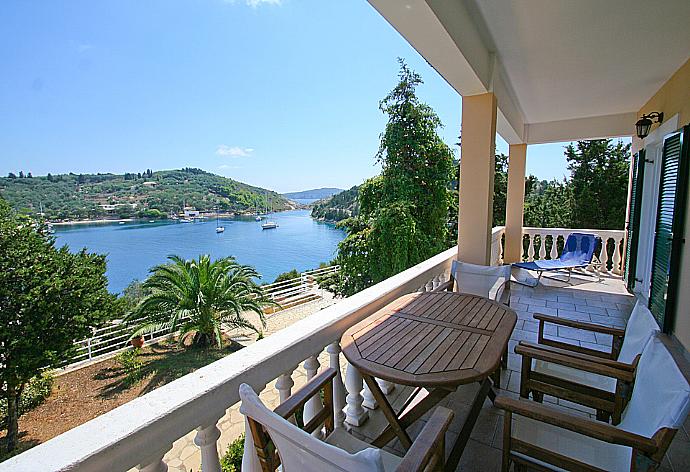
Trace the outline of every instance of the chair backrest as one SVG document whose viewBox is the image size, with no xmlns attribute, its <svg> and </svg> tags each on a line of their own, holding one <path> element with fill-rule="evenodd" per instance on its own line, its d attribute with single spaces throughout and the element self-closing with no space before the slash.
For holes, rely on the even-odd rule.
<svg viewBox="0 0 690 472">
<path fill-rule="evenodd" d="M 683 423 L 688 414 L 690 407 L 690 386 L 671 355 L 658 337 L 654 336 L 647 344 L 643 352 L 638 365 L 635 382 L 631 398 L 622 415 L 622 419 L 618 426 L 624 430 L 650 438 L 661 428 L 678 429 Z"/>
<path fill-rule="evenodd" d="M 351 454 L 343 450 L 328 444 L 307 433 L 267 408 L 249 385 L 241 384 L 239 391 L 241 402 L 240 412 L 262 426 L 270 437 L 279 453 L 284 472 L 320 472 L 331 471 L 354 472 L 384 472 L 380 450 L 373 448 L 368 448 L 355 454 Z M 243 460 L 243 472 L 261 472 L 258 461 Z M 245 441 L 245 460 L 248 454 L 256 455 L 251 437 L 248 431 Z"/>
<path fill-rule="evenodd" d="M 591 263 L 596 249 L 602 242 L 601 238 L 593 234 L 581 233 L 571 233 L 565 241 L 563 250 L 559 259 L 564 262 L 568 262 L 574 265 L 582 265 Z"/>
<path fill-rule="evenodd" d="M 456 282 L 458 291 L 464 293 L 487 297 L 494 300 L 500 295 L 500 291 L 504 284 L 511 279 L 511 265 L 499 266 L 487 266 L 472 264 L 455 260 L 452 263 L 451 272 Z"/>
<path fill-rule="evenodd" d="M 642 302 L 638 300 L 633 309 L 625 329 L 625 333 L 619 355 L 617 361 L 625 363 L 632 364 L 636 356 L 642 353 L 650 338 L 660 331 L 658 324 L 649 309 Z"/>
</svg>

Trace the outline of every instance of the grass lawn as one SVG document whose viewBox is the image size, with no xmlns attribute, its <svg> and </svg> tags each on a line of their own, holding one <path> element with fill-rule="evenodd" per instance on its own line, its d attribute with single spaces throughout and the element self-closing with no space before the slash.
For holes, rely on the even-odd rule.
<svg viewBox="0 0 690 472">
<path fill-rule="evenodd" d="M 84 423 L 131 400 L 224 357 L 243 347 L 226 339 L 224 349 L 211 348 L 207 349 L 185 348 L 175 340 L 166 341 L 150 346 L 145 346 L 140 356 L 142 362 L 140 380 L 131 382 L 123 368 L 116 358 L 111 358 L 56 377 L 52 393 L 44 403 L 19 418 L 20 444 L 12 455 L 19 453 Z M 0 447 L 4 451 L 5 430 L 0 435 Z M 2 454 L 0 461 L 10 456 Z"/>
</svg>

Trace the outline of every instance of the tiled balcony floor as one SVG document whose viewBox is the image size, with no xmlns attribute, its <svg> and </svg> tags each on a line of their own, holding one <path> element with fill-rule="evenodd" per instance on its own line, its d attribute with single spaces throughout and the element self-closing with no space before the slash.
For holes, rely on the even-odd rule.
<svg viewBox="0 0 690 472">
<path fill-rule="evenodd" d="M 537 341 L 538 324 L 532 318 L 533 313 L 544 313 L 562 317 L 624 327 L 635 300 L 626 291 L 620 278 L 606 278 L 601 282 L 595 282 L 593 278 L 574 275 L 570 285 L 548 279 L 534 289 L 513 283 L 511 287 L 511 307 L 517 312 L 518 321 L 510 341 L 508 369 L 502 373 L 501 393 L 518 396 L 521 360 L 514 352 L 515 345 L 521 340 Z M 502 412 L 486 400 L 457 470 L 485 472 L 501 471 Z M 467 385 L 448 396 L 441 404 L 455 411 L 455 417 L 447 434 L 446 444 L 452 444 L 455 440 L 469 409 L 478 385 Z M 677 434 L 659 471 L 690 471 L 690 419 Z M 547 336 L 592 348 L 606 349 L 610 347 L 611 338 L 560 327 L 556 330 L 552 325 L 546 332 Z M 371 419 L 352 432 L 369 442 L 388 424 L 379 409 L 369 411 Z M 559 401 L 547 395 L 544 402 L 549 402 L 574 413 L 594 417 L 594 411 L 566 401 Z M 412 388 L 397 386 L 389 396 L 389 400 L 397 410 Z M 408 430 L 414 439 L 423 426 L 425 417 Z M 387 447 L 392 451 L 402 456 L 403 451 L 396 440 Z"/>
</svg>

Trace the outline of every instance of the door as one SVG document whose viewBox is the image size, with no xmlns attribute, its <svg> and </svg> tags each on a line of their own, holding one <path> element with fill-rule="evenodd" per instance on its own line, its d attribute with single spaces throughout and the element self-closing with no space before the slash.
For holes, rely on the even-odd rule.
<svg viewBox="0 0 690 472">
<path fill-rule="evenodd" d="M 637 258 L 640 228 L 640 212 L 642 200 L 645 163 L 645 150 L 643 149 L 633 156 L 631 181 L 632 179 L 630 205 L 626 226 L 627 238 L 627 242 L 625 258 L 625 278 L 628 290 L 632 293 L 635 287 L 636 279 Z"/>
<path fill-rule="evenodd" d="M 662 329 L 667 333 L 671 330 L 678 288 L 677 283 L 681 250 L 683 245 L 684 219 L 688 181 L 690 126 L 686 126 L 682 131 L 673 133 L 664 139 L 662 155 L 662 163 L 653 253 L 649 307 Z"/>
</svg>

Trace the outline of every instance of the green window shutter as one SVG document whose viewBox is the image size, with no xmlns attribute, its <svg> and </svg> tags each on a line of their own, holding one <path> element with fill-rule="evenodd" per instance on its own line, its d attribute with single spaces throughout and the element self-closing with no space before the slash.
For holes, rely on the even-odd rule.
<svg viewBox="0 0 690 472">
<path fill-rule="evenodd" d="M 671 330 L 678 288 L 677 283 L 681 251 L 683 243 L 684 219 L 688 181 L 690 126 L 686 126 L 683 131 L 675 133 L 665 138 L 663 148 L 661 179 L 660 184 L 653 255 L 649 307 L 662 328 L 666 333 Z"/>
<path fill-rule="evenodd" d="M 636 266 L 638 249 L 639 237 L 640 211 L 643 191 L 642 192 L 645 166 L 645 150 L 643 149 L 633 156 L 632 168 L 630 205 L 626 227 L 627 235 L 627 241 L 625 259 L 625 277 L 628 291 L 632 292 L 635 286 Z"/>
</svg>

